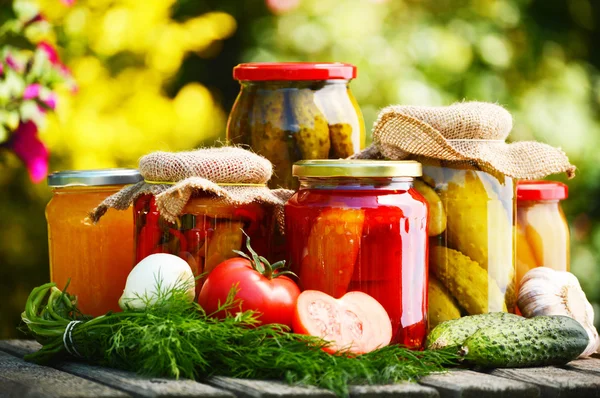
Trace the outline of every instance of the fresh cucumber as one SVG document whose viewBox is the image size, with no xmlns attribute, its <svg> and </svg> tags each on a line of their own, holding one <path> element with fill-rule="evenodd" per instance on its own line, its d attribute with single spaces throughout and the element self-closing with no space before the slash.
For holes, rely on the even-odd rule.
<svg viewBox="0 0 600 398">
<path fill-rule="evenodd" d="M 488 327 L 494 327 L 502 325 L 525 320 L 525 318 L 513 314 L 501 312 L 495 312 L 477 315 L 466 316 L 459 319 L 446 321 L 439 324 L 428 334 L 426 345 L 427 349 L 439 349 L 446 348 L 458 350 L 465 340 L 481 328 Z"/>
<path fill-rule="evenodd" d="M 588 335 L 584 328 L 574 319 L 564 316 L 539 316 L 519 322 L 508 323 L 481 328 L 463 342 L 460 354 L 467 363 L 483 367 L 522 367 L 535 366 L 562 365 L 576 358 L 586 349 L 588 342 Z"/>
</svg>

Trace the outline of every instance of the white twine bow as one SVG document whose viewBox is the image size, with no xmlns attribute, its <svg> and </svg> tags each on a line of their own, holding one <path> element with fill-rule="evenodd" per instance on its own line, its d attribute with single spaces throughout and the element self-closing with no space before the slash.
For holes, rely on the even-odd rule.
<svg viewBox="0 0 600 398">
<path fill-rule="evenodd" d="M 70 355 L 80 358 L 84 357 L 76 350 L 72 335 L 72 332 L 76 324 L 81 323 L 83 321 L 75 320 L 70 321 L 65 330 L 63 336 L 63 343 L 66 350 Z"/>
</svg>

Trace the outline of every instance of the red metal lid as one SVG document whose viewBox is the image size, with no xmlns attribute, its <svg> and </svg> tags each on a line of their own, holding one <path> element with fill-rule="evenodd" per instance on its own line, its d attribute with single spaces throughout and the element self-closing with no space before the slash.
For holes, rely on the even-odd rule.
<svg viewBox="0 0 600 398">
<path fill-rule="evenodd" d="M 517 185 L 517 199 L 520 201 L 556 200 L 562 200 L 568 198 L 568 186 L 560 182 L 550 181 L 519 181 Z"/>
<path fill-rule="evenodd" d="M 342 63 L 313 63 L 303 62 L 291 63 L 284 62 L 280 63 L 246 63 L 237 65 L 233 70 L 233 76 L 235 80 L 252 81 L 283 81 L 306 80 L 351 79 L 355 78 L 357 74 L 357 69 L 354 65 Z"/>
</svg>

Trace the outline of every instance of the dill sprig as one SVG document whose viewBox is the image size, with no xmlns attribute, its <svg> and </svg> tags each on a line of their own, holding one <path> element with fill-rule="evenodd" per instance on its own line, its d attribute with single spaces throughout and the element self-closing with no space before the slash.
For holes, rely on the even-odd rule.
<svg viewBox="0 0 600 398">
<path fill-rule="evenodd" d="M 331 390 L 340 396 L 347 396 L 349 384 L 380 384 L 414 380 L 458 363 L 456 354 L 445 351 L 414 351 L 398 346 L 389 346 L 358 356 L 345 352 L 329 354 L 321 350 L 328 343 L 319 338 L 291 333 L 284 325 L 260 325 L 253 311 L 239 312 L 222 319 L 213 318 L 194 302 L 190 303 L 185 300 L 185 288 L 179 287 L 165 291 L 158 290 L 158 297 L 146 301 L 148 307 L 142 311 L 125 311 L 92 318 L 81 315 L 72 296 L 56 288 L 55 284 L 49 283 L 34 289 L 31 293 L 22 316 L 26 332 L 38 340 L 43 346 L 38 352 L 29 355 L 25 358 L 42 364 L 67 355 L 63 338 L 67 325 L 74 320 L 82 321 L 71 330 L 70 340 L 80 355 L 90 363 L 134 371 L 146 376 L 182 378 L 200 380 L 215 376 L 257 379 L 279 379 L 293 384 L 317 386 Z M 218 311 L 239 307 L 234 289 Z"/>
</svg>

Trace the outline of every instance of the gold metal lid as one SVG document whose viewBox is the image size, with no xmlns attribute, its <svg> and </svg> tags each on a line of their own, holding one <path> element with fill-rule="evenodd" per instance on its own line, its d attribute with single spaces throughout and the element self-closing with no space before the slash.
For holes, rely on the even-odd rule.
<svg viewBox="0 0 600 398">
<path fill-rule="evenodd" d="M 421 163 L 414 161 L 397 161 L 375 160 L 305 160 L 297 162 L 293 165 L 293 175 L 297 177 L 418 177 L 422 175 L 422 168 Z"/>
</svg>

